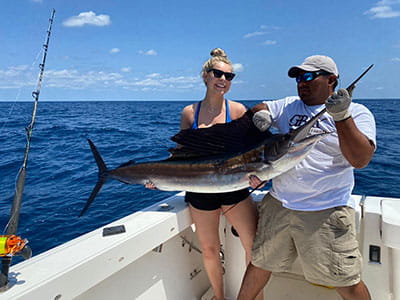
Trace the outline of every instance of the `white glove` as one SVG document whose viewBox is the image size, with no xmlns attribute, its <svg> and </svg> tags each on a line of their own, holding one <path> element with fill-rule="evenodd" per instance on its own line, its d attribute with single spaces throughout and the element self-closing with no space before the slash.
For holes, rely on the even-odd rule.
<svg viewBox="0 0 400 300">
<path fill-rule="evenodd" d="M 325 104 L 327 111 L 333 118 L 335 122 L 337 122 L 342 121 L 351 117 L 351 113 L 349 109 L 349 107 L 352 101 L 351 97 L 347 91 L 347 90 L 342 88 L 335 92 L 326 100 Z"/>
<path fill-rule="evenodd" d="M 254 114 L 252 120 L 255 126 L 262 132 L 266 131 L 271 126 L 272 120 L 271 115 L 269 111 L 264 109 L 259 111 Z"/>
</svg>

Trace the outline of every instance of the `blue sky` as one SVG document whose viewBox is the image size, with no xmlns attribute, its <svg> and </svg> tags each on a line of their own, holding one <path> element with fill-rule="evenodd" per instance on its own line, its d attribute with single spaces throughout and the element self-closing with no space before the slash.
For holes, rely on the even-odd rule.
<svg viewBox="0 0 400 300">
<path fill-rule="evenodd" d="M 341 76 L 341 86 L 345 87 L 373 62 L 374 67 L 360 83 L 354 93 L 354 98 L 400 98 L 400 0 L 371 1 L 367 0 L 338 1 L 324 0 L 317 1 L 297 0 L 274 1 L 262 0 L 199 1 L 175 0 L 125 0 L 3 0 L 0 21 L 0 100 L 13 101 L 31 100 L 31 92 L 35 89 L 42 48 L 52 7 L 56 9 L 56 13 L 40 98 L 44 101 L 63 100 L 200 100 L 204 95 L 205 89 L 200 77 L 201 65 L 208 59 L 210 50 L 216 47 L 222 47 L 235 65 L 236 78 L 228 95 L 230 99 L 250 100 L 273 99 L 296 94 L 296 86 L 294 80 L 287 77 L 287 71 L 290 66 L 301 63 L 305 57 L 315 54 L 329 55 L 337 62 Z"/>
</svg>

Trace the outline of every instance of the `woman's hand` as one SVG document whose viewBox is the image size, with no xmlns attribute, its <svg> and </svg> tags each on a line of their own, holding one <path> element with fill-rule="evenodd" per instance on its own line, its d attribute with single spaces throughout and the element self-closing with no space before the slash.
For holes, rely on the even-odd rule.
<svg viewBox="0 0 400 300">
<path fill-rule="evenodd" d="M 265 182 L 260 186 L 259 186 L 262 182 L 258 177 L 254 175 L 250 175 L 249 178 L 249 183 L 252 189 L 261 189 L 265 186 L 267 182 Z"/>
<path fill-rule="evenodd" d="M 149 181 L 145 183 L 145 188 L 153 190 L 157 190 L 157 187 L 150 181 Z"/>
</svg>

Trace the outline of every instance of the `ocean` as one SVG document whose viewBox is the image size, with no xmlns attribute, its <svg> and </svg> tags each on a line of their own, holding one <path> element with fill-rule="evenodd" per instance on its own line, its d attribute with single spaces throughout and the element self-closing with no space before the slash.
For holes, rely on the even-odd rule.
<svg viewBox="0 0 400 300">
<path fill-rule="evenodd" d="M 127 185 L 114 180 L 108 181 L 83 217 L 78 217 L 97 180 L 97 167 L 87 142 L 88 137 L 94 142 L 108 167 L 113 168 L 129 160 L 142 161 L 165 159 L 169 154 L 167 149 L 175 145 L 169 138 L 179 131 L 180 113 L 184 106 L 194 101 L 132 101 L 128 102 L 104 101 L 83 101 L 81 102 L 39 102 L 35 126 L 32 139 L 18 233 L 21 236 L 28 239 L 34 255 L 38 254 L 166 198 L 175 193 L 150 190 L 138 185 Z M 389 197 L 400 197 L 400 187 L 398 178 L 400 169 L 400 136 L 399 131 L 400 99 L 370 99 L 354 101 L 368 106 L 375 116 L 377 127 L 377 141 L 378 147 L 372 161 L 366 168 L 355 171 L 356 183 L 353 193 L 365 195 Z M 5 228 L 9 217 L 14 193 L 16 177 L 24 156 L 26 140 L 25 128 L 30 122 L 34 102 L 0 102 L 0 228 Z M 246 106 L 251 107 L 260 101 L 242 101 Z"/>
</svg>

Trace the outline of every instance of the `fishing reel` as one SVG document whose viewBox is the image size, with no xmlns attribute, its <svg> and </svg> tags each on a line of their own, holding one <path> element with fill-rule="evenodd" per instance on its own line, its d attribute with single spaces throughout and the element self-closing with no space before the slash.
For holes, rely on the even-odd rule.
<svg viewBox="0 0 400 300">
<path fill-rule="evenodd" d="M 32 252 L 31 248 L 27 245 L 28 241 L 27 239 L 22 239 L 21 237 L 14 235 L 0 235 L 0 257 L 4 257 L 21 256 L 25 259 L 30 259 L 28 258 L 32 257 Z"/>
</svg>

